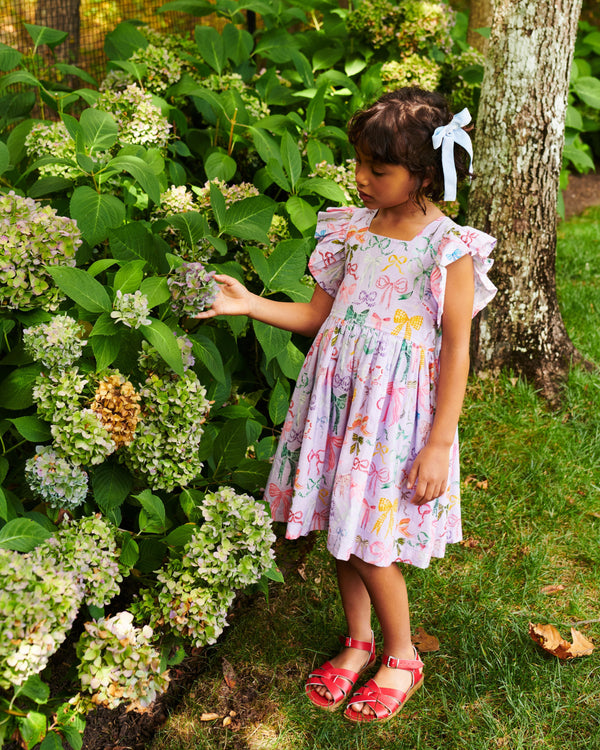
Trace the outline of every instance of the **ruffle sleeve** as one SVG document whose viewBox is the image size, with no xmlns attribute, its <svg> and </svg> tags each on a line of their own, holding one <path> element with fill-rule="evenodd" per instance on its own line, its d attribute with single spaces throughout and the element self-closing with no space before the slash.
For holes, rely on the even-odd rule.
<svg viewBox="0 0 600 750">
<path fill-rule="evenodd" d="M 467 254 L 472 256 L 474 267 L 474 284 L 475 288 L 473 310 L 473 317 L 492 300 L 498 290 L 488 277 L 488 273 L 493 264 L 493 260 L 489 257 L 496 243 L 495 238 L 471 227 L 463 227 L 455 225 L 445 231 L 439 243 L 437 255 L 430 279 L 432 293 L 438 304 L 437 317 L 437 325 L 441 325 L 444 303 L 447 274 L 447 266 Z"/>
<path fill-rule="evenodd" d="M 345 275 L 346 240 L 354 208 L 331 208 L 324 212 L 319 212 L 315 236 L 317 240 L 317 245 L 309 260 L 309 270 L 321 288 L 334 298 Z"/>
</svg>

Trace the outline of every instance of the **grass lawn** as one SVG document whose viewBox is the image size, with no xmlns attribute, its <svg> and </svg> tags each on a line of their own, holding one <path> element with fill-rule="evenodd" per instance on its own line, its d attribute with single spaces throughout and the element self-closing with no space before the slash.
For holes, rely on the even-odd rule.
<svg viewBox="0 0 600 750">
<path fill-rule="evenodd" d="M 569 641 L 571 625 L 600 645 L 600 373 L 574 370 L 569 381 L 561 411 L 551 413 L 531 386 L 507 374 L 498 380 L 471 381 L 461 423 L 463 489 L 464 543 L 450 547 L 446 557 L 425 570 L 406 568 L 405 572 L 412 608 L 413 631 L 420 627 L 440 640 L 440 650 L 423 655 L 427 680 L 399 717 L 386 724 L 358 726 L 312 707 L 302 692 L 306 673 L 337 651 L 337 635 L 345 630 L 330 559 L 320 536 L 304 562 L 288 571 L 285 584 L 273 586 L 268 602 L 260 596 L 237 612 L 219 644 L 206 650 L 207 670 L 156 737 L 151 750 L 241 749 L 322 750 L 490 750 L 497 749 L 594 750 L 600 747 L 600 648 L 591 655 L 564 662 L 544 652 L 528 635 L 529 622 L 554 624 Z M 561 225 L 558 256 L 559 298 L 568 330 L 582 354 L 600 364 L 600 207 Z M 218 713 L 217 721 L 200 721 L 202 712 Z M 229 726 L 223 726 L 222 716 L 236 712 Z M 552 594 L 544 590 L 546 586 L 561 587 Z"/>
</svg>

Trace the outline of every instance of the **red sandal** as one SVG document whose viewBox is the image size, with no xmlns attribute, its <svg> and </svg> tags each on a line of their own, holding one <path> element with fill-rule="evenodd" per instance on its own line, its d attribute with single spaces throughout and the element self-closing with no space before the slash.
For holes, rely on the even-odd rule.
<svg viewBox="0 0 600 750">
<path fill-rule="evenodd" d="M 403 660 L 384 654 L 382 664 L 388 667 L 412 672 L 412 686 L 405 692 L 398 690 L 379 687 L 374 679 L 370 680 L 353 695 L 344 713 L 344 717 L 353 722 L 383 722 L 387 721 L 397 714 L 411 696 L 424 682 L 423 668 L 424 666 L 415 648 L 415 660 Z M 353 705 L 358 703 L 365 704 L 371 708 L 374 714 L 366 714 L 354 710 Z"/>
<path fill-rule="evenodd" d="M 344 648 L 353 648 L 369 652 L 369 656 L 364 666 L 357 672 L 335 667 L 328 661 L 309 675 L 305 687 L 307 696 L 314 705 L 328 711 L 336 711 L 347 697 L 358 678 L 375 660 L 375 646 L 373 633 L 370 642 L 359 641 L 348 636 L 339 638 L 340 642 Z M 317 692 L 317 687 L 325 687 L 332 696 L 331 700 Z"/>
</svg>

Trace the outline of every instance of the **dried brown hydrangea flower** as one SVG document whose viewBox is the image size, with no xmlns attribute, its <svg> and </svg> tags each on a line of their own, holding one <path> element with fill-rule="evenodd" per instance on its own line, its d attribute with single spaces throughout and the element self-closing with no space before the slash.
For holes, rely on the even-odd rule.
<svg viewBox="0 0 600 750">
<path fill-rule="evenodd" d="M 119 373 L 114 373 L 100 381 L 90 408 L 96 413 L 102 425 L 110 434 L 117 448 L 128 445 L 133 441 L 135 430 L 140 417 L 141 410 L 139 404 L 140 396 L 135 390 L 132 384 Z"/>
</svg>

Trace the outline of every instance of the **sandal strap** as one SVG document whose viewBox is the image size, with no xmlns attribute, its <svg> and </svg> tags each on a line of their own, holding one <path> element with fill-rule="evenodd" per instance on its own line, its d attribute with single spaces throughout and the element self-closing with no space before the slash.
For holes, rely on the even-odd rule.
<svg viewBox="0 0 600 750">
<path fill-rule="evenodd" d="M 372 633 L 371 641 L 367 642 L 355 639 L 350 636 L 339 636 L 339 640 L 343 647 L 348 648 L 352 648 L 362 650 L 369 652 L 374 651 L 374 638 Z"/>
<path fill-rule="evenodd" d="M 415 652 L 417 658 L 412 660 L 400 659 L 391 655 L 384 653 L 382 657 L 382 665 L 389 668 L 396 669 L 413 671 L 414 670 L 421 670 L 425 665 Z"/>
</svg>

